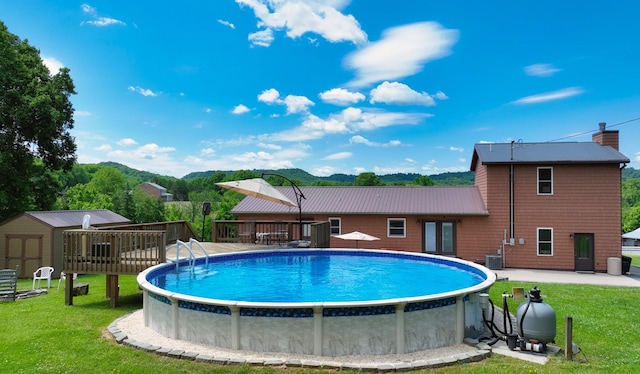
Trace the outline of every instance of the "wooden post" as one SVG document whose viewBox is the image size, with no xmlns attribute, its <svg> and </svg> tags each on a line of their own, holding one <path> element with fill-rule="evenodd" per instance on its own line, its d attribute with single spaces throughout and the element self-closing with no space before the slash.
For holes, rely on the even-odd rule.
<svg viewBox="0 0 640 374">
<path fill-rule="evenodd" d="M 110 299 L 110 304 L 111 308 L 117 308 L 118 304 L 119 291 L 118 280 L 118 274 L 107 274 L 106 285 L 107 291 L 107 295 Z"/>
<path fill-rule="evenodd" d="M 71 276 L 66 276 L 65 285 L 64 283 L 65 303 L 67 305 L 73 305 L 73 276 L 71 273 Z"/>
<path fill-rule="evenodd" d="M 572 326 L 572 318 L 571 316 L 567 316 L 565 320 L 565 358 L 568 360 L 572 361 L 573 359 L 573 349 Z"/>
</svg>

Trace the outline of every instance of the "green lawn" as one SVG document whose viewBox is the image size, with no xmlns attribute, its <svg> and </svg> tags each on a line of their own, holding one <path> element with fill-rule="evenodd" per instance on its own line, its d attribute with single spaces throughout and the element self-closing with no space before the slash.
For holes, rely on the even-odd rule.
<svg viewBox="0 0 640 374">
<path fill-rule="evenodd" d="M 48 294 L 34 298 L 0 303 L 0 368 L 3 373 L 140 373 L 322 373 L 330 371 L 303 369 L 287 369 L 241 366 L 220 366 L 163 357 L 117 344 L 105 334 L 105 328 L 115 319 L 141 307 L 142 298 L 134 276 L 120 276 L 121 307 L 112 310 L 105 296 L 105 276 L 85 275 L 78 280 L 90 285 L 89 295 L 74 298 L 74 306 L 64 306 L 64 293 L 56 289 L 57 280 Z M 584 354 L 579 354 L 574 362 L 566 362 L 563 357 L 553 357 L 549 363 L 543 366 L 497 355 L 478 363 L 456 365 L 428 372 L 445 373 L 608 373 L 640 373 L 640 347 L 638 343 L 640 331 L 640 295 L 637 288 L 550 284 L 539 284 L 546 301 L 556 310 L 558 320 L 556 341 L 561 345 L 564 339 L 564 318 L 572 315 L 574 326 L 574 342 L 580 346 Z M 532 288 L 535 284 L 518 282 L 499 282 L 492 287 L 491 298 L 496 305 L 501 305 L 501 292 L 511 292 L 512 287 Z M 20 280 L 19 289 L 30 289 L 32 280 Z M 515 311 L 518 305 L 510 300 L 510 310 Z"/>
</svg>

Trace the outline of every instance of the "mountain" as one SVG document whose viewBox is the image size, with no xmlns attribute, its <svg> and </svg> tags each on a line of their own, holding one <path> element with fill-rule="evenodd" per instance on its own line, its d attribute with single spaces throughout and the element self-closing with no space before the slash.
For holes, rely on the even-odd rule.
<svg viewBox="0 0 640 374">
<path fill-rule="evenodd" d="M 303 185 L 317 185 L 330 184 L 353 185 L 357 175 L 335 174 L 325 177 L 315 176 L 301 169 L 292 168 L 294 169 L 283 169 L 273 170 L 259 169 L 253 170 L 256 174 L 269 173 L 274 173 L 299 182 Z M 133 179 L 141 181 L 162 180 L 183 180 L 188 182 L 192 180 L 209 177 L 219 171 L 210 171 L 194 172 L 187 175 L 180 179 L 175 178 L 138 170 L 129 167 L 115 162 L 103 162 L 96 165 L 114 167 L 122 173 L 128 180 Z M 474 172 L 468 171 L 466 172 L 450 172 L 431 175 L 427 175 L 433 180 L 435 185 L 445 186 L 460 185 L 474 185 Z M 412 183 L 415 179 L 422 175 L 417 173 L 396 173 L 378 176 L 386 185 L 404 185 Z M 623 181 L 629 179 L 640 179 L 640 170 L 629 167 L 622 169 L 622 177 Z M 232 175 L 236 171 L 221 171 L 228 176 Z"/>
</svg>

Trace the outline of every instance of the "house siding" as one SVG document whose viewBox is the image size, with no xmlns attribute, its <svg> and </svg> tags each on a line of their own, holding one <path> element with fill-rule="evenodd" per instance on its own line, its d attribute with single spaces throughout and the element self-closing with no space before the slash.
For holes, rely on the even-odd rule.
<svg viewBox="0 0 640 374">
<path fill-rule="evenodd" d="M 596 271 L 606 271 L 608 257 L 617 257 L 621 256 L 620 237 L 621 218 L 620 213 L 620 167 L 616 164 L 574 165 L 514 165 L 514 234 L 510 234 L 509 199 L 509 165 L 492 166 L 487 169 L 488 178 L 491 182 L 491 187 L 487 186 L 487 205 L 490 209 L 490 215 L 483 224 L 486 230 L 479 234 L 478 242 L 495 243 L 499 249 L 505 230 L 507 230 L 507 239 L 514 236 L 515 246 L 505 246 L 505 266 L 511 267 L 573 270 L 575 266 L 572 233 L 594 233 L 594 265 Z M 538 166 L 553 166 L 553 195 L 537 195 L 537 170 Z M 537 231 L 539 227 L 553 227 L 553 256 L 537 256 Z M 476 183 L 489 183 L 478 179 Z"/>
<path fill-rule="evenodd" d="M 37 221 L 27 215 L 21 215 L 14 219 L 7 222 L 0 226 L 0 268 L 9 268 L 14 269 L 19 266 L 18 273 L 20 278 L 30 277 L 35 270 L 42 266 L 54 266 L 52 248 L 53 232 L 52 228 L 47 225 Z M 22 253 L 23 247 L 23 241 L 25 244 L 24 253 Z M 37 251 L 41 251 L 40 255 Z"/>
</svg>

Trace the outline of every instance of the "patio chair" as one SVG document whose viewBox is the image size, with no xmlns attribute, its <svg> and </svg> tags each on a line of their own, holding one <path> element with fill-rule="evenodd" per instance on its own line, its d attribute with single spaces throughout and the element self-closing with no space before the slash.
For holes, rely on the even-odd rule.
<svg viewBox="0 0 640 374">
<path fill-rule="evenodd" d="M 60 289 L 61 281 L 66 281 L 66 273 L 61 271 L 60 276 L 57 289 L 59 290 Z M 77 280 L 78 273 L 73 273 L 72 276 L 72 278 L 74 281 Z"/>
<path fill-rule="evenodd" d="M 36 280 L 38 283 L 38 288 L 41 288 L 40 285 L 41 280 L 47 280 L 48 289 L 49 288 L 51 288 L 51 278 L 53 271 L 54 273 L 54 268 L 49 266 L 44 266 L 46 267 L 41 267 L 36 270 L 33 274 L 33 284 L 32 289 L 35 290 L 36 288 Z"/>
<path fill-rule="evenodd" d="M 0 296 L 4 299 L 8 300 L 15 301 L 16 297 L 17 289 L 17 270 L 9 269 L 2 269 L 0 272 Z"/>
</svg>

